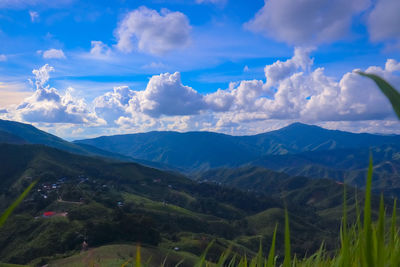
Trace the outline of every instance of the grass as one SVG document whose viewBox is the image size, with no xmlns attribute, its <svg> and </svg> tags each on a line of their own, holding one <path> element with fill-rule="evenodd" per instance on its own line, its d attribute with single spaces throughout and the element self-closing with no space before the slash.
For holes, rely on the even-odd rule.
<svg viewBox="0 0 400 267">
<path fill-rule="evenodd" d="M 11 204 L 1 216 L 0 219 L 0 228 L 3 226 L 8 218 L 16 208 L 23 200 L 29 193 L 34 186 L 36 185 L 37 181 L 35 181 L 31 183 L 17 199 Z"/>
<path fill-rule="evenodd" d="M 55 266 L 76 267 L 97 266 L 101 267 L 116 266 L 124 266 L 126 267 L 139 266 L 139 264 L 144 267 L 149 266 L 159 266 L 163 264 L 166 266 L 175 266 L 184 259 L 185 265 L 181 265 L 181 267 L 192 266 L 196 263 L 197 257 L 192 254 L 172 251 L 158 247 L 146 246 L 140 246 L 133 244 L 119 244 L 117 245 L 107 245 L 91 249 L 88 251 L 66 258 L 50 261 L 49 267 Z"/>
<path fill-rule="evenodd" d="M 362 72 L 358 72 L 361 76 L 367 77 L 373 80 L 377 85 L 381 91 L 389 100 L 391 104 L 393 109 L 400 120 L 400 94 L 396 89 L 383 79 L 378 76 L 374 74 L 366 73 Z"/>
</svg>

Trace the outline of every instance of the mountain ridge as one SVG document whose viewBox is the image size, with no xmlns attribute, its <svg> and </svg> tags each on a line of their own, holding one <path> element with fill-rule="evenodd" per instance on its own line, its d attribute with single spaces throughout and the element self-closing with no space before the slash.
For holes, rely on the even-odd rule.
<svg viewBox="0 0 400 267">
<path fill-rule="evenodd" d="M 256 160 L 261 157 L 268 155 L 277 155 L 294 154 L 312 151 L 328 151 L 337 149 L 364 148 L 375 147 L 388 144 L 400 144 L 400 135 L 377 135 L 365 133 L 353 133 L 335 130 L 329 130 L 316 126 L 299 123 L 295 123 L 281 129 L 256 135 L 238 136 L 209 132 L 188 132 L 184 133 L 169 131 L 156 131 L 145 133 L 105 136 L 89 139 L 77 140 L 73 142 L 87 144 L 135 158 L 166 164 L 189 172 L 220 167 L 236 167 Z"/>
</svg>

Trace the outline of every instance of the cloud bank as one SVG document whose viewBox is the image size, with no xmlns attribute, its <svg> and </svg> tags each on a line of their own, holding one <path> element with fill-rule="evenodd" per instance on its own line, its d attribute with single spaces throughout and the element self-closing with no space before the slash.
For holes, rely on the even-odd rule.
<svg viewBox="0 0 400 267">
<path fill-rule="evenodd" d="M 46 64 L 39 69 L 32 70 L 35 77 L 35 92 L 16 107 L 12 112 L 13 119 L 34 123 L 59 123 L 82 124 L 88 124 L 99 125 L 104 121 L 98 118 L 94 113 L 90 112 L 84 100 L 73 96 L 74 91 L 73 88 L 68 88 L 64 94 L 61 94 L 57 89 L 50 87 L 47 83 L 50 77 L 50 73 L 54 71 L 54 68 Z"/>
<path fill-rule="evenodd" d="M 74 96 L 74 90 L 69 88 L 62 93 L 48 85 L 50 74 L 55 69 L 48 65 L 33 71 L 35 78 L 35 92 L 14 109 L 9 109 L 0 116 L 30 122 L 81 125 L 92 127 L 100 127 L 105 131 L 131 132 L 155 130 L 209 130 L 239 134 L 248 134 L 268 130 L 267 125 L 283 125 L 293 121 L 300 121 L 333 127 L 339 125 L 348 125 L 353 122 L 358 125 L 364 123 L 363 129 L 371 129 L 373 124 L 377 131 L 384 125 L 394 127 L 388 122 L 395 121 L 394 114 L 387 99 L 382 95 L 373 82 L 353 72 L 348 72 L 338 79 L 326 75 L 323 68 L 314 68 L 311 55 L 312 48 L 296 48 L 292 58 L 264 66 L 265 80 L 248 80 L 232 83 L 225 89 L 220 89 L 210 94 L 202 94 L 189 86 L 182 83 L 180 72 L 166 73 L 152 76 L 144 90 L 134 90 L 126 86 L 116 87 L 111 91 L 97 97 L 88 105 L 84 99 Z M 387 80 L 397 88 L 400 88 L 400 63 L 392 59 L 388 59 L 384 67 L 374 66 L 369 67 L 364 71 L 378 74 Z"/>
</svg>

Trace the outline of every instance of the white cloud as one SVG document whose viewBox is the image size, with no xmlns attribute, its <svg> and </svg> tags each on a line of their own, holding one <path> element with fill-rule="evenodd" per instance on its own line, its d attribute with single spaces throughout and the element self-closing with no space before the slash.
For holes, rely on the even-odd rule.
<svg viewBox="0 0 400 267">
<path fill-rule="evenodd" d="M 62 123 L 98 125 L 104 123 L 104 121 L 98 118 L 94 113 L 90 111 L 84 100 L 73 96 L 74 89 L 69 87 L 63 95 L 56 89 L 50 87 L 47 83 L 50 77 L 50 72 L 54 72 L 54 68 L 46 64 L 39 69 L 33 71 L 35 78 L 36 91 L 30 96 L 24 99 L 14 110 L 10 111 L 13 119 L 36 123 Z"/>
<path fill-rule="evenodd" d="M 126 86 L 116 87 L 113 92 L 109 92 L 96 98 L 93 103 L 95 112 L 110 125 L 117 123 L 120 124 L 132 124 L 131 116 L 136 122 L 140 118 L 142 122 L 145 121 L 154 123 L 154 118 L 173 116 L 180 116 L 197 114 L 206 107 L 203 95 L 191 88 L 182 84 L 179 72 L 172 74 L 167 73 L 153 76 L 149 81 L 144 91 L 135 91 L 130 89 Z"/>
<path fill-rule="evenodd" d="M 100 41 L 91 41 L 91 47 L 90 54 L 98 58 L 106 58 L 111 54 L 111 50 L 107 45 Z"/>
<path fill-rule="evenodd" d="M 31 22 L 35 22 L 39 17 L 39 13 L 35 11 L 29 11 L 30 19 L 31 17 Z"/>
<path fill-rule="evenodd" d="M 392 59 L 388 59 L 385 65 L 385 70 L 389 71 L 390 72 L 400 71 L 400 62 L 395 61 L 397 60 Z"/>
<path fill-rule="evenodd" d="M 50 73 L 55 71 L 53 67 L 48 65 L 49 64 L 46 64 L 39 69 L 35 69 L 31 72 L 35 75 L 35 81 L 36 89 L 38 90 L 44 87 L 44 86 L 48 81 L 50 78 Z"/>
<path fill-rule="evenodd" d="M 311 70 L 313 61 L 308 55 L 308 51 L 303 49 L 296 49 L 293 58 L 283 62 L 279 61 L 265 67 L 266 82 L 258 81 L 243 81 L 238 84 L 231 84 L 230 88 L 225 90 L 219 90 L 214 93 L 204 96 L 209 109 L 226 113 L 218 124 L 225 125 L 224 121 L 229 121 L 229 119 L 222 119 L 232 112 L 237 117 L 239 113 L 242 119 L 247 117 L 251 120 L 260 119 L 297 120 L 313 122 L 332 121 L 377 120 L 393 117 L 393 112 L 388 101 L 376 87 L 372 81 L 352 72 L 346 73 L 339 81 L 324 74 L 324 68 L 318 68 Z M 390 58 L 384 68 L 371 66 L 366 71 L 380 75 L 393 84 L 396 88 L 400 88 L 400 77 L 393 72 L 400 70 L 400 63 Z M 227 116 L 232 120 L 232 115 Z"/>
<path fill-rule="evenodd" d="M 114 124 L 116 120 L 123 116 L 129 116 L 127 110 L 129 106 L 129 100 L 136 96 L 136 92 L 129 89 L 126 85 L 121 87 L 115 87 L 113 92 L 109 92 L 103 95 L 98 97 L 93 101 L 94 109 L 97 115 L 106 120 L 108 124 Z"/>
<path fill-rule="evenodd" d="M 345 38 L 349 32 L 353 16 L 365 10 L 370 4 L 370 0 L 355 0 L 351 1 L 345 0 L 333 0 L 329 1 L 311 0 L 296 1 L 288 0 L 265 0 L 264 7 L 258 11 L 254 18 L 244 25 L 245 27 L 255 32 L 261 33 L 269 37 L 292 44 L 299 45 L 308 45 L 334 41 Z"/>
<path fill-rule="evenodd" d="M 150 79 L 145 91 L 141 92 L 136 100 L 131 100 L 131 104 L 137 107 L 140 106 L 140 110 L 144 113 L 154 117 L 158 117 L 162 115 L 172 116 L 173 115 L 187 115 L 196 114 L 205 107 L 205 103 L 201 94 L 200 94 L 192 88 L 182 85 L 180 73 L 177 72 L 173 74 L 166 73 L 154 76 Z"/>
<path fill-rule="evenodd" d="M 300 69 L 304 71 L 308 70 L 313 63 L 313 59 L 309 58 L 309 54 L 312 50 L 312 48 L 295 48 L 294 55 L 292 58 L 287 60 L 283 62 L 279 60 L 275 62 L 271 65 L 267 65 L 264 69 L 267 80 L 267 87 L 275 86 L 277 83 L 291 75 Z"/>
<path fill-rule="evenodd" d="M 262 125 L 272 120 L 281 121 L 281 125 L 289 121 L 300 121 L 312 123 L 377 120 L 381 120 L 393 118 L 393 112 L 387 100 L 376 87 L 372 81 L 352 72 L 347 73 L 338 79 L 327 76 L 322 68 L 313 69 L 313 59 L 309 56 L 311 49 L 296 48 L 293 57 L 285 61 L 278 61 L 265 67 L 266 81 L 258 80 L 247 80 L 230 84 L 228 89 L 220 89 L 206 95 L 201 94 L 192 88 L 182 84 L 180 74 L 176 73 L 172 74 L 167 73 L 153 76 L 144 91 L 137 91 L 124 87 L 114 88 L 114 91 L 99 97 L 94 101 L 95 110 L 98 116 L 105 119 L 109 125 L 119 125 L 124 128 L 134 129 L 139 131 L 172 129 L 179 130 L 210 130 L 245 134 L 263 131 Z M 400 76 L 395 74 L 400 68 L 400 63 L 392 59 L 388 59 L 384 68 L 372 66 L 365 71 L 376 73 L 396 86 L 400 88 Z"/>
<path fill-rule="evenodd" d="M 375 5 L 368 17 L 368 28 L 370 35 L 372 41 L 388 41 L 394 40 L 400 43 L 400 28 L 397 26 L 400 25 L 400 18 L 399 14 L 400 6 L 400 1 L 396 0 L 378 0 Z"/>
<path fill-rule="evenodd" d="M 182 12 L 172 12 L 166 9 L 162 9 L 160 13 L 154 10 L 145 7 L 141 7 L 129 13 L 128 13 L 120 23 L 115 33 L 118 40 L 117 47 L 120 50 L 124 52 L 132 52 L 137 45 L 138 50 L 154 54 L 163 54 L 176 49 L 185 47 L 189 44 L 191 27 L 188 19 Z"/>
<path fill-rule="evenodd" d="M 64 59 L 66 58 L 64 52 L 60 49 L 50 49 L 43 52 L 43 58 L 48 59 Z"/>
<path fill-rule="evenodd" d="M 204 97 L 210 109 L 216 111 L 228 111 L 232 110 L 239 111 L 248 111 L 253 110 L 257 107 L 255 101 L 268 92 L 262 80 L 248 80 L 246 81 L 242 81 L 239 83 L 231 83 L 229 89 L 225 90 L 219 90 L 214 93 L 209 94 Z"/>
<path fill-rule="evenodd" d="M 0 54 L 0 62 L 4 62 L 7 61 L 7 56 L 3 54 Z"/>
<path fill-rule="evenodd" d="M 219 89 L 213 93 L 203 94 L 188 86 L 182 84 L 180 73 L 165 73 L 151 77 L 145 90 L 133 90 L 126 86 L 115 87 L 114 90 L 97 97 L 92 103 L 87 104 L 82 98 L 76 97 L 77 92 L 69 88 L 64 94 L 47 84 L 51 72 L 55 70 L 47 64 L 34 72 L 36 89 L 35 93 L 20 103 L 16 109 L 7 108 L 7 112 L 0 115 L 2 117 L 37 123 L 63 123 L 90 126 L 100 125 L 103 134 L 107 133 L 111 134 L 128 132 L 156 130 L 176 130 L 180 131 L 199 130 L 217 131 L 233 134 L 252 134 L 283 126 L 291 122 L 298 121 L 318 124 L 332 128 L 336 127 L 357 132 L 356 128 L 351 129 L 351 122 L 369 131 L 390 133 L 397 130 L 393 123 L 395 116 L 388 101 L 372 81 L 353 72 L 349 72 L 338 78 L 330 77 L 325 74 L 323 68 L 314 68 L 309 49 L 296 48 L 293 57 L 283 61 L 277 61 L 265 67 L 266 80 L 247 80 L 231 83 L 227 89 Z M 378 74 L 395 86 L 400 89 L 400 63 L 393 59 L 388 59 L 384 67 L 374 66 L 369 67 L 364 71 Z M 79 135 L 93 134 L 94 127 L 82 127 L 86 130 Z"/>
</svg>

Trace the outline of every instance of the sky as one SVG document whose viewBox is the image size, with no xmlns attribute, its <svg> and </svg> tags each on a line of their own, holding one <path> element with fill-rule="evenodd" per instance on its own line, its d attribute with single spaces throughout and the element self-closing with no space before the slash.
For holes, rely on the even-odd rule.
<svg viewBox="0 0 400 267">
<path fill-rule="evenodd" d="M 400 126 L 388 102 L 373 82 L 357 74 L 358 70 L 377 74 L 389 81 L 396 89 L 400 87 L 400 1 L 396 0 L 264 0 L 241 1 L 237 0 L 116 0 L 112 1 L 46 0 L 0 0 L 0 118 L 28 123 L 69 140 L 106 135 L 164 130 L 177 131 L 211 131 L 237 135 L 256 134 L 280 128 L 294 122 L 300 122 L 319 125 L 326 128 L 357 132 L 400 134 Z"/>
</svg>

